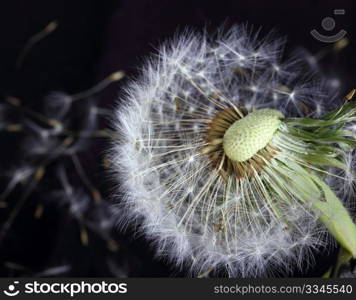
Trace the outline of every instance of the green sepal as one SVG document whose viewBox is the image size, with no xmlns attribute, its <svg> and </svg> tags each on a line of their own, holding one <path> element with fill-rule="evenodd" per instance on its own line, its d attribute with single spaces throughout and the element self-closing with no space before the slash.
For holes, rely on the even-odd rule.
<svg viewBox="0 0 356 300">
<path fill-rule="evenodd" d="M 314 174 L 309 174 L 315 182 L 320 188 L 324 196 L 324 198 L 313 201 L 312 202 L 313 207 L 320 213 L 319 218 L 322 223 L 327 227 L 329 231 L 338 242 L 356 259 L 356 226 L 353 222 L 350 215 L 339 199 L 324 181 Z"/>
</svg>

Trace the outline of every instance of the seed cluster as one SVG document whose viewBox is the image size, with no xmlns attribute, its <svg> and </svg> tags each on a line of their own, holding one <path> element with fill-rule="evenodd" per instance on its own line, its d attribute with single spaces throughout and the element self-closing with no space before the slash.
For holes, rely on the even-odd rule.
<svg viewBox="0 0 356 300">
<path fill-rule="evenodd" d="M 343 127 L 351 118 L 353 107 L 348 106 L 327 115 L 325 108 L 331 111 L 338 103 L 329 98 L 325 85 L 311 81 L 310 67 L 304 56 L 284 60 L 281 39 L 260 38 L 243 27 L 234 27 L 225 34 L 220 32 L 213 36 L 188 34 L 163 45 L 158 55 L 147 61 L 140 78 L 134 81 L 126 88 L 127 96 L 121 101 L 116 120 L 121 139 L 114 148 L 112 159 L 120 186 L 120 193 L 125 190 L 125 197 L 120 200 L 120 221 L 123 227 L 129 224 L 136 225 L 135 229 L 154 243 L 158 255 L 169 259 L 181 268 L 184 264 L 195 274 L 205 272 L 209 269 L 226 270 L 230 276 L 257 276 L 271 274 L 275 270 L 289 273 L 294 266 L 303 270 L 312 257 L 311 250 L 319 250 L 326 246 L 326 234 L 328 228 L 334 236 L 343 230 L 349 238 L 353 233 L 348 220 L 345 224 L 337 223 L 348 214 L 324 182 L 332 177 L 333 188 L 342 181 L 329 166 L 345 167 L 341 160 L 348 148 L 344 144 L 351 142 L 347 139 L 341 138 L 345 132 Z M 327 202 L 317 201 L 318 194 L 325 195 Z M 320 213 L 327 222 L 327 229 L 320 221 Z M 340 190 L 340 199 L 344 194 L 345 189 Z"/>
<path fill-rule="evenodd" d="M 269 163 L 280 150 L 270 142 L 264 147 L 256 152 L 253 156 L 243 161 L 237 161 L 232 159 L 227 155 L 223 145 L 224 137 L 229 128 L 236 122 L 245 118 L 248 114 L 246 109 L 242 108 L 231 107 L 223 110 L 215 115 L 208 126 L 206 134 L 206 139 L 207 145 L 202 150 L 202 154 L 208 154 L 210 159 L 213 163 L 213 167 L 217 169 L 223 178 L 232 175 L 239 179 L 247 177 L 250 178 L 261 171 L 265 165 Z"/>
</svg>

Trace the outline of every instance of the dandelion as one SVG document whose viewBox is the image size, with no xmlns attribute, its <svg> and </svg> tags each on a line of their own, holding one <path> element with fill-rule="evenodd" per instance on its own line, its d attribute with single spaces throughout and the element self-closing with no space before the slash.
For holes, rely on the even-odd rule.
<svg viewBox="0 0 356 300">
<path fill-rule="evenodd" d="M 108 114 L 108 110 L 99 106 L 96 95 L 109 85 L 123 78 L 124 71 L 116 71 L 88 89 L 77 93 L 69 94 L 63 91 L 53 91 L 41 99 L 18 98 L 19 90 L 4 91 L 5 95 L 0 102 L 0 133 L 4 139 L 3 147 L 2 174 L 6 182 L 0 191 L 0 209 L 5 214 L 0 226 L 0 245 L 7 249 L 22 247 L 12 243 L 11 238 L 14 234 L 14 224 L 21 225 L 20 216 L 27 214 L 26 219 L 32 215 L 36 222 L 55 208 L 57 218 L 65 218 L 65 227 L 73 226 L 81 231 L 77 236 L 83 246 L 95 244 L 100 239 L 104 242 L 101 268 L 105 266 L 115 274 L 127 274 L 125 265 L 125 272 L 121 267 L 122 263 L 109 261 L 120 250 L 118 244 L 111 236 L 114 220 L 111 206 L 97 186 L 98 182 L 92 183 L 93 171 L 88 169 L 96 168 L 90 158 L 94 148 L 98 148 L 111 136 L 105 125 L 103 117 Z M 64 264 L 47 266 L 41 271 L 32 269 L 16 262 L 5 262 L 4 265 L 10 274 L 38 276 L 56 276 L 75 272 L 70 261 Z M 16 60 L 15 73 L 8 76 L 14 79 L 24 75 L 22 68 L 30 51 L 44 38 L 53 32 L 60 25 L 54 20 L 39 32 L 30 37 Z M 17 82 L 10 79 L 9 86 L 18 86 Z M 30 230 L 30 223 L 26 222 L 26 235 Z M 67 262 L 68 256 L 62 251 L 61 255 Z M 52 246 L 47 243 L 46 239 L 42 239 L 47 248 Z M 67 228 L 61 228 L 59 232 L 68 232 Z M 16 232 L 17 241 L 21 240 Z M 27 207 L 28 202 L 33 203 Z"/>
<path fill-rule="evenodd" d="M 243 27 L 234 27 L 226 33 L 220 32 L 211 38 L 206 35 L 185 34 L 164 45 L 157 56 L 148 61 L 140 78 L 130 83 L 116 117 L 115 125 L 121 137 L 114 146 L 112 156 L 119 181 L 125 192 L 120 213 L 121 225 L 137 224 L 136 230 L 142 233 L 155 244 L 158 256 L 167 258 L 179 266 L 189 266 L 193 274 L 200 274 L 212 269 L 226 271 L 229 276 L 265 276 L 291 272 L 297 268 L 304 268 L 313 262 L 313 254 L 329 245 L 328 232 L 356 258 L 356 228 L 342 202 L 351 195 L 344 193 L 355 190 L 351 188 L 340 190 L 341 185 L 354 184 L 350 163 L 345 163 L 345 158 L 349 159 L 355 146 L 354 133 L 346 128 L 355 121 L 356 102 L 337 103 L 322 80 L 311 76 L 310 64 L 297 55 L 288 60 L 282 59 L 283 39 L 262 38 Z"/>
</svg>

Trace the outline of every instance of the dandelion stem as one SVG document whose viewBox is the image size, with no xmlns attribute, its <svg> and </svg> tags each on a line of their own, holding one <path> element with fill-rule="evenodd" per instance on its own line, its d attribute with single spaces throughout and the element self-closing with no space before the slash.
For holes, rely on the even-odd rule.
<svg viewBox="0 0 356 300">
<path fill-rule="evenodd" d="M 125 75 L 123 71 L 118 71 L 113 73 L 98 83 L 94 86 L 85 91 L 81 92 L 78 93 L 71 96 L 72 100 L 73 101 L 74 101 L 87 98 L 98 92 L 102 90 L 106 87 L 113 82 L 117 81 L 122 79 Z"/>
</svg>

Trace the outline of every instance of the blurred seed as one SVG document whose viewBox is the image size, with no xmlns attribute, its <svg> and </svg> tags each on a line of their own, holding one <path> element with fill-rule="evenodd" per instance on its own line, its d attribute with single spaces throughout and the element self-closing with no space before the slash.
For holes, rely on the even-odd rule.
<svg viewBox="0 0 356 300">
<path fill-rule="evenodd" d="M 348 93 L 345 97 L 347 101 L 348 101 L 352 100 L 356 92 L 356 89 L 352 89 L 354 90 L 350 90 L 352 91 Z"/>
<path fill-rule="evenodd" d="M 101 193 L 97 190 L 95 189 L 94 188 L 91 192 L 93 198 L 95 202 L 100 202 L 102 199 Z"/>
<path fill-rule="evenodd" d="M 45 168 L 43 167 L 39 167 L 36 171 L 34 177 L 34 178 L 36 181 L 40 181 L 44 175 L 45 173 Z"/>
<path fill-rule="evenodd" d="M 110 238 L 107 242 L 107 246 L 109 250 L 113 252 L 117 252 L 119 250 L 119 246 L 117 242 L 115 240 L 111 239 Z"/>
<path fill-rule="evenodd" d="M 110 168 L 111 164 L 111 162 L 106 156 L 103 160 L 103 167 L 107 169 Z"/>
<path fill-rule="evenodd" d="M 348 47 L 349 42 L 348 38 L 344 38 L 338 41 L 334 44 L 334 49 L 335 51 L 339 51 L 346 47 L 347 45 Z"/>
<path fill-rule="evenodd" d="M 17 98 L 12 96 L 8 97 L 7 96 L 6 101 L 10 104 L 15 106 L 19 106 L 21 105 L 21 101 Z"/>
<path fill-rule="evenodd" d="M 10 132 L 18 132 L 23 130 L 23 125 L 21 124 L 10 124 L 6 126 L 6 130 Z"/>
<path fill-rule="evenodd" d="M 87 230 L 83 227 L 82 226 L 80 233 L 80 239 L 83 246 L 88 246 L 89 242 L 89 238 Z"/>
<path fill-rule="evenodd" d="M 113 81 L 121 80 L 125 75 L 126 74 L 122 71 L 118 71 L 116 72 L 112 74 L 111 74 L 109 78 Z"/>
<path fill-rule="evenodd" d="M 36 207 L 34 215 L 34 218 L 39 219 L 42 217 L 44 210 L 44 206 L 41 204 L 40 204 Z"/>
</svg>

